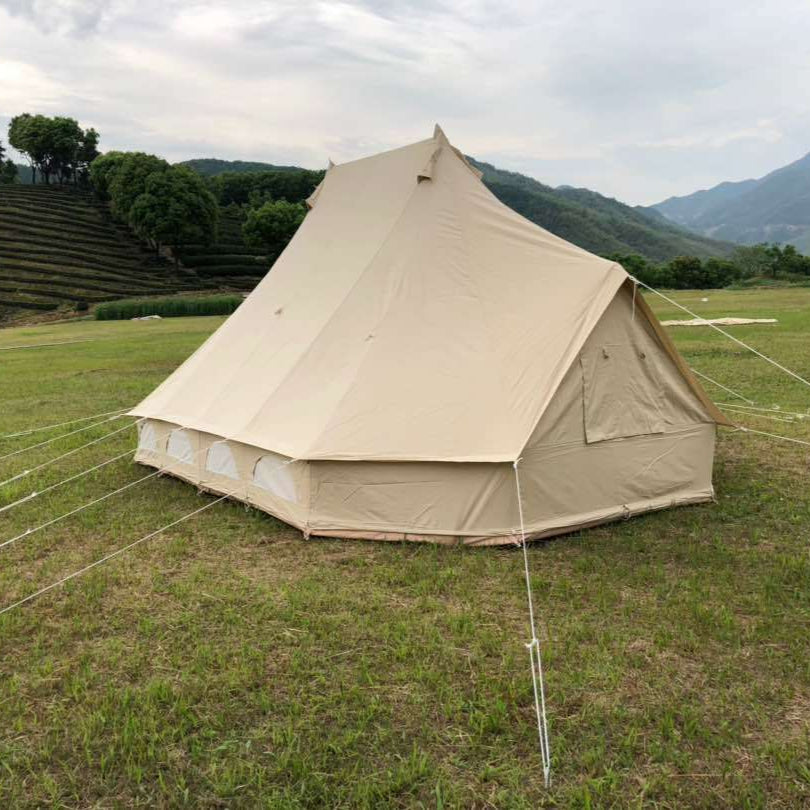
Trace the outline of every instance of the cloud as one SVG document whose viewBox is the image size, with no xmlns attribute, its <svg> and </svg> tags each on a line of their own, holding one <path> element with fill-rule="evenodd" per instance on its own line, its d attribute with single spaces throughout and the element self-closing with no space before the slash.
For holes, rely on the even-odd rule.
<svg viewBox="0 0 810 810">
<path fill-rule="evenodd" d="M 28 18 L 42 31 L 48 33 L 62 32 L 78 35 L 87 35 L 98 29 L 104 15 L 113 5 L 112 0 L 0 0 L 0 8 L 6 9 L 11 15 Z"/>
<path fill-rule="evenodd" d="M 808 151 L 810 56 L 794 44 L 810 35 L 810 7 L 802 0 L 773 0 L 767 5 L 747 0 L 620 0 L 616 2 L 531 0 L 93 0 L 0 0 L 0 119 L 25 110 L 69 114 L 100 130 L 103 148 L 144 148 L 174 159 L 210 155 L 322 166 L 329 157 L 340 161 L 428 136 L 437 120 L 464 151 L 514 170 L 530 172 L 546 183 L 587 186 L 631 202 L 648 202 L 723 180 L 761 174 Z"/>
</svg>

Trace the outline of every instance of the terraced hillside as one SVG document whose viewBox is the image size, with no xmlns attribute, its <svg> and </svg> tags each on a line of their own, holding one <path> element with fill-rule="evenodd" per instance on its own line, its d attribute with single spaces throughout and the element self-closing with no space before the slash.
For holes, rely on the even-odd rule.
<svg viewBox="0 0 810 810">
<path fill-rule="evenodd" d="M 214 286 L 245 291 L 252 290 L 270 268 L 270 260 L 255 249 L 247 246 L 242 236 L 242 215 L 232 207 L 222 207 L 217 240 L 214 245 L 190 244 L 180 254 L 180 259 L 184 266 L 195 272 L 205 282 Z"/>
<path fill-rule="evenodd" d="M 0 187 L 0 322 L 21 310 L 74 311 L 85 302 L 89 304 L 117 298 L 169 293 L 211 286 L 191 273 L 176 273 L 171 262 L 155 256 L 138 242 L 128 229 L 113 222 L 103 205 L 95 200 L 90 193 L 63 187 L 20 184 Z"/>
</svg>

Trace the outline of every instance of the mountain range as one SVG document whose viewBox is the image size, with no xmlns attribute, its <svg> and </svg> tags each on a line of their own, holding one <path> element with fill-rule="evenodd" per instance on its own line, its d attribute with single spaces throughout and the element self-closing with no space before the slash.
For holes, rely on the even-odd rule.
<svg viewBox="0 0 810 810">
<path fill-rule="evenodd" d="M 684 196 L 670 198 L 647 209 L 659 213 L 672 222 L 687 228 L 702 236 L 744 244 L 771 242 L 794 245 L 804 253 L 810 253 L 810 152 L 802 158 L 758 179 L 722 183 L 712 188 Z"/>
<path fill-rule="evenodd" d="M 525 175 L 499 169 L 487 163 L 468 158 L 483 174 L 482 180 L 500 200 L 527 218 L 554 233 L 588 250 L 601 255 L 615 255 L 640 254 L 653 261 L 667 261 L 679 255 L 695 255 L 703 257 L 728 255 L 733 249 L 732 245 L 698 235 L 668 220 L 658 212 L 642 207 L 632 207 L 589 190 L 566 187 L 553 188 Z M 228 172 L 293 170 L 297 167 L 280 167 L 272 164 L 207 158 L 187 161 L 182 163 L 207 176 Z"/>
</svg>

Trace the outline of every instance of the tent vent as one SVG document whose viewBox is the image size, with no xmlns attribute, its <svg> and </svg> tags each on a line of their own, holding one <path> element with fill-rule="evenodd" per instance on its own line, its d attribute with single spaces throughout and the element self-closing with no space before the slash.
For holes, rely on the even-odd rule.
<svg viewBox="0 0 810 810">
<path fill-rule="evenodd" d="M 167 453 L 170 457 L 187 464 L 192 464 L 194 460 L 194 453 L 192 447 L 191 440 L 188 431 L 180 428 L 173 430 L 170 434 L 168 442 Z"/>
<path fill-rule="evenodd" d="M 153 422 L 148 420 L 138 424 L 139 441 L 138 443 L 139 449 L 156 452 L 159 450 L 157 433 Z"/>
<path fill-rule="evenodd" d="M 291 459 L 277 454 L 268 454 L 261 457 L 254 467 L 253 483 L 258 487 L 288 502 L 297 502 L 298 498 L 294 479 L 288 466 Z"/>
<path fill-rule="evenodd" d="M 218 441 L 211 445 L 208 451 L 206 461 L 206 470 L 211 473 L 224 476 L 237 481 L 240 478 L 235 458 L 229 445 L 223 441 Z"/>
</svg>

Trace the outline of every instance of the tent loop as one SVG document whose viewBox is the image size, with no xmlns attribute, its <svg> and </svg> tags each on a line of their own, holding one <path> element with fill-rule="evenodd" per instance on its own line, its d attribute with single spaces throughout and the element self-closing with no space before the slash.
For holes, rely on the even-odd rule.
<svg viewBox="0 0 810 810">
<path fill-rule="evenodd" d="M 535 708 L 545 788 L 549 788 L 551 781 L 551 759 L 546 711 L 545 689 L 541 653 L 536 631 L 528 558 L 526 536 L 519 475 L 519 464 L 522 459 L 518 458 L 513 463 L 520 524 L 521 542 L 523 553 L 524 567 L 531 636 L 531 640 L 525 645 L 529 652 L 531 665 Z"/>
</svg>

